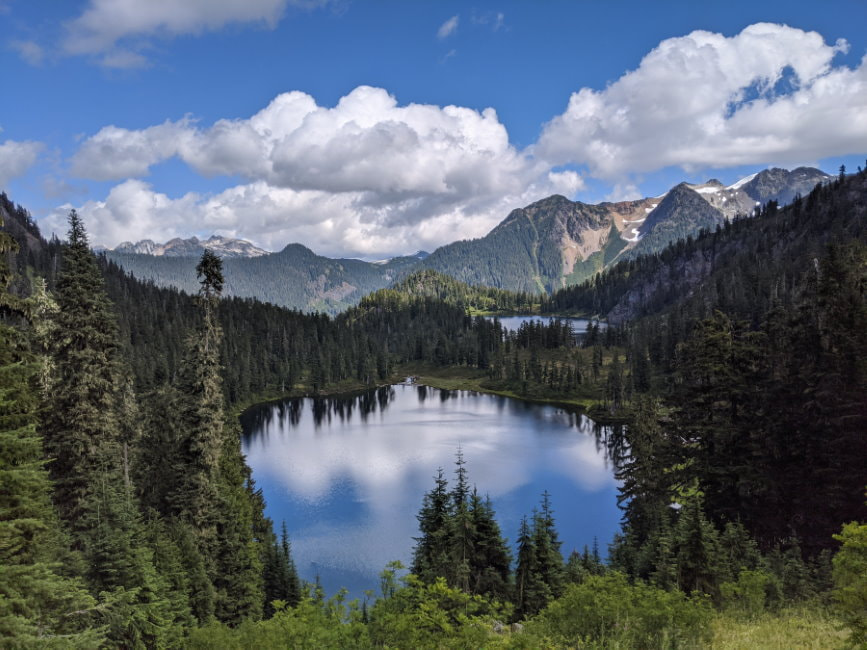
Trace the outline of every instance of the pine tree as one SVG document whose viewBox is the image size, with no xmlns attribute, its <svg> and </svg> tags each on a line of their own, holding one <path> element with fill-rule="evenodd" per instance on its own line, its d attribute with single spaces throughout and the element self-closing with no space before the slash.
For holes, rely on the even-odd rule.
<svg viewBox="0 0 867 650">
<path fill-rule="evenodd" d="M 425 582 L 432 582 L 438 577 L 446 577 L 450 570 L 451 529 L 450 512 L 450 495 L 448 489 L 448 482 L 445 478 L 443 469 L 439 467 L 433 489 L 424 496 L 422 507 L 417 517 L 421 536 L 415 539 L 416 543 L 411 571 Z"/>
<path fill-rule="evenodd" d="M 720 576 L 720 554 L 718 533 L 714 527 L 707 519 L 703 511 L 701 498 L 695 495 L 682 507 L 675 533 L 677 548 L 677 563 L 678 587 L 688 593 L 695 592 L 717 596 Z"/>
<path fill-rule="evenodd" d="M 534 541 L 534 534 L 524 516 L 519 527 L 517 564 L 515 574 L 515 619 L 519 620 L 532 616 L 544 607 L 550 593 L 540 576 L 537 551 Z"/>
<path fill-rule="evenodd" d="M 452 531 L 451 538 L 452 545 L 450 575 L 446 575 L 449 585 L 460 589 L 466 592 L 470 592 L 471 568 L 472 561 L 475 551 L 474 544 L 476 533 L 469 502 L 469 483 L 462 451 L 458 448 L 455 473 L 457 477 L 455 485 L 452 491 L 451 522 Z"/>
<path fill-rule="evenodd" d="M 174 467 L 172 489 L 167 495 L 168 513 L 188 522 L 201 536 L 205 544 L 212 544 L 216 536 L 216 523 L 220 458 L 224 444 L 224 401 L 220 359 L 222 332 L 216 317 L 217 304 L 223 285 L 220 259 L 207 249 L 197 267 L 197 273 L 202 280 L 198 299 L 201 319 L 195 330 L 188 335 L 180 367 L 175 410 L 177 414 Z"/>
<path fill-rule="evenodd" d="M 0 492 L 0 635 L 10 647 L 35 647 L 59 642 L 70 648 L 97 648 L 103 643 L 104 632 L 94 624 L 96 602 L 86 591 L 81 580 L 69 576 L 75 569 L 75 558 L 65 550 L 66 542 L 50 501 L 51 485 L 42 455 L 42 440 L 36 431 L 36 413 L 39 401 L 41 369 L 36 357 L 30 351 L 26 333 L 5 323 L 0 325 L 0 484 L 3 488 Z M 5 261 L 8 252 L 16 250 L 17 244 L 7 232 L 0 232 L 0 309 L 5 320 L 22 319 L 26 312 L 38 312 L 36 300 L 27 305 L 10 295 L 7 288 L 12 278 Z M 67 559 L 67 566 L 60 566 Z"/>
<path fill-rule="evenodd" d="M 472 593 L 486 595 L 502 601 L 508 600 L 511 596 L 509 580 L 511 559 L 507 544 L 503 538 L 497 522 L 492 504 L 489 498 L 481 499 L 475 488 L 470 498 L 469 509 L 474 533 L 473 552 L 470 561 L 470 586 Z"/>
<path fill-rule="evenodd" d="M 56 299 L 58 310 L 52 350 L 53 370 L 42 429 L 47 453 L 52 461 L 49 466 L 55 487 L 54 501 L 61 516 L 76 534 L 81 532 L 91 508 L 95 507 L 92 490 L 97 478 L 112 474 L 120 464 L 117 412 L 118 356 L 117 325 L 81 220 L 73 209 L 69 215 L 69 239 L 64 251 L 62 270 L 58 278 Z"/>
<path fill-rule="evenodd" d="M 301 598 L 301 587 L 294 562 L 291 555 L 291 546 L 285 521 L 282 525 L 280 540 L 275 539 L 269 547 L 265 562 L 264 572 L 265 578 L 264 588 L 265 598 L 265 616 L 270 617 L 274 612 L 273 601 L 280 601 L 290 606 L 296 606 Z"/>
<path fill-rule="evenodd" d="M 562 593 L 563 583 L 563 559 L 560 550 L 561 544 L 556 528 L 550 501 L 550 495 L 546 490 L 542 497 L 541 509 L 533 516 L 533 535 L 537 561 L 537 565 L 540 579 L 552 597 L 557 597 Z"/>
<path fill-rule="evenodd" d="M 63 267 L 57 282 L 57 311 L 51 348 L 52 364 L 43 401 L 45 446 L 55 487 L 54 501 L 62 518 L 71 531 L 74 548 L 83 552 L 88 565 L 87 577 L 92 589 L 104 597 L 100 607 L 111 643 L 129 646 L 164 643 L 175 621 L 183 618 L 183 613 L 171 610 L 170 587 L 156 574 L 140 518 L 137 501 L 124 474 L 123 437 L 120 414 L 117 325 L 96 261 L 90 250 L 83 223 L 73 209 L 69 216 L 69 240 L 64 250 Z"/>
</svg>

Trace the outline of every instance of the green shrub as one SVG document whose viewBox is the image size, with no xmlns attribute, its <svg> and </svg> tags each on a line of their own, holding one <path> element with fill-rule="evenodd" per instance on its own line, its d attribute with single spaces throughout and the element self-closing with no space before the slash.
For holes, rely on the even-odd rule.
<svg viewBox="0 0 867 650">
<path fill-rule="evenodd" d="M 776 578 L 767 572 L 759 570 L 740 570 L 737 581 L 720 584 L 720 590 L 723 606 L 731 611 L 750 616 L 755 616 L 764 612 L 769 603 L 769 597 L 779 591 Z"/>
<path fill-rule="evenodd" d="M 688 597 L 681 592 L 664 590 L 642 583 L 630 584 L 622 574 L 612 573 L 607 575 L 589 577 L 584 583 L 569 586 L 563 596 L 553 602 L 536 617 L 527 623 L 526 630 L 528 637 L 536 637 L 543 643 L 553 642 L 560 646 L 612 646 L 642 649 L 669 649 L 691 647 L 709 638 L 711 632 L 712 608 L 706 597 Z"/>
<path fill-rule="evenodd" d="M 354 604 L 346 607 L 340 595 L 325 602 L 321 602 L 309 597 L 302 599 L 296 607 L 290 608 L 279 601 L 275 601 L 276 612 L 271 619 L 257 622 L 247 620 L 235 628 L 216 623 L 193 630 L 186 646 L 193 649 L 245 650 L 252 647 L 261 650 L 295 648 L 340 648 L 344 650 L 370 648 L 366 628 L 360 621 L 360 615 Z"/>
<path fill-rule="evenodd" d="M 841 534 L 833 536 L 843 545 L 833 560 L 833 576 L 835 587 L 834 595 L 841 617 L 852 631 L 850 641 L 857 647 L 867 647 L 867 525 L 854 523 L 845 524 Z"/>
<path fill-rule="evenodd" d="M 444 579 L 440 578 L 430 584 L 424 584 L 410 574 L 405 580 L 406 586 L 397 590 L 389 597 L 378 600 L 370 612 L 369 634 L 374 647 L 423 649 L 421 648 L 492 648 L 505 641 L 494 635 L 493 624 L 495 620 L 508 621 L 509 611 L 482 597 L 470 595 L 462 591 L 448 587 Z"/>
</svg>

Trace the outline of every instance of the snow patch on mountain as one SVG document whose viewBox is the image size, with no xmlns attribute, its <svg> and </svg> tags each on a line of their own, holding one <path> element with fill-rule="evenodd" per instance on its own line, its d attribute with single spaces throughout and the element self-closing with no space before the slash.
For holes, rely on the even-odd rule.
<svg viewBox="0 0 867 650">
<path fill-rule="evenodd" d="M 198 257 L 206 250 L 210 250 L 219 256 L 225 258 L 258 257 L 269 254 L 270 252 L 257 247 L 248 241 L 214 235 L 205 240 L 200 240 L 195 236 L 187 239 L 175 238 L 162 244 L 158 244 L 148 238 L 135 243 L 129 242 L 123 242 L 112 250 L 118 253 L 174 257 Z"/>
<path fill-rule="evenodd" d="M 753 180 L 758 174 L 758 172 L 741 179 L 726 188 L 726 189 L 731 190 L 735 190 L 739 189 L 746 184 Z"/>
</svg>

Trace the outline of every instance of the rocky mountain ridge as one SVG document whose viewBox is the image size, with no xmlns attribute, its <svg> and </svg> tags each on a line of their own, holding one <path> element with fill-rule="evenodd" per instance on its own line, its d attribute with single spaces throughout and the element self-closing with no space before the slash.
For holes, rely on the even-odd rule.
<svg viewBox="0 0 867 650">
<path fill-rule="evenodd" d="M 441 247 L 429 254 L 419 251 L 412 255 L 374 262 L 332 259 L 320 256 L 299 244 L 291 244 L 278 253 L 269 253 L 244 241 L 213 237 L 205 241 L 176 239 L 159 246 L 149 240 L 120 246 L 106 254 L 137 277 L 196 291 L 194 261 L 206 247 L 227 258 L 226 278 L 230 294 L 256 298 L 299 309 L 335 312 L 357 302 L 365 293 L 385 287 L 413 270 L 428 269 L 439 271 L 469 285 L 482 285 L 528 293 L 550 293 L 582 282 L 622 260 L 659 252 L 678 240 L 696 236 L 702 229 L 712 229 L 737 215 L 751 215 L 755 208 L 772 200 L 783 203 L 798 195 L 806 195 L 817 183 L 826 182 L 831 177 L 817 169 L 803 167 L 790 171 L 775 168 L 761 171 L 726 187 L 715 178 L 700 184 L 681 183 L 662 195 L 629 201 L 589 204 L 554 195 L 513 211 L 483 238 L 459 241 Z"/>
<path fill-rule="evenodd" d="M 200 257 L 203 251 L 207 249 L 223 258 L 260 257 L 271 252 L 257 247 L 250 242 L 245 240 L 213 235 L 205 240 L 200 240 L 194 236 L 187 239 L 175 238 L 161 244 L 157 243 L 150 239 L 144 239 L 134 243 L 126 241 L 121 243 L 113 249 L 105 249 L 122 254 L 142 254 L 155 256 L 178 257 Z"/>
</svg>

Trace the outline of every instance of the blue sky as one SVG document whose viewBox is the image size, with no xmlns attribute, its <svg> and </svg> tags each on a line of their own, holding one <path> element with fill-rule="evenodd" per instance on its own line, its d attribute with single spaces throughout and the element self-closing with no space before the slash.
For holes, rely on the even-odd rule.
<svg viewBox="0 0 867 650">
<path fill-rule="evenodd" d="M 49 0 L 0 0 L 0 69 L 6 93 L 0 112 L 0 188 L 32 211 L 46 230 L 63 229 L 63 215 L 70 206 L 82 210 L 94 241 L 112 246 L 122 240 L 221 233 L 244 237 L 273 250 L 297 240 L 324 254 L 376 258 L 483 234 L 515 208 L 556 191 L 587 202 L 660 194 L 681 180 L 700 181 L 714 176 L 726 184 L 768 165 L 818 164 L 827 171 L 862 164 L 867 153 L 867 4 L 861 0 L 819 2 L 441 2 L 241 0 L 93 0 L 59 3 Z"/>
</svg>

